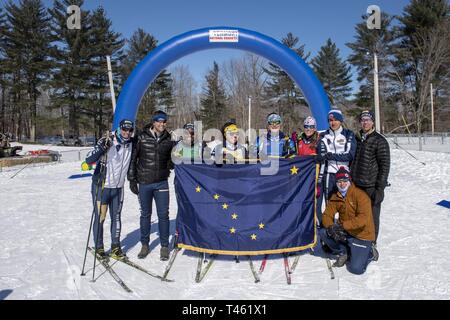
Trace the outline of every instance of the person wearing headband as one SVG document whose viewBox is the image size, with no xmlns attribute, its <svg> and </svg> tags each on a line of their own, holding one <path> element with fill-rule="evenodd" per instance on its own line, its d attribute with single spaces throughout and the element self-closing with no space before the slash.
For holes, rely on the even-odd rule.
<svg viewBox="0 0 450 320">
<path fill-rule="evenodd" d="M 258 159 L 265 158 L 269 156 L 276 157 L 287 157 L 295 155 L 295 143 L 291 140 L 289 136 L 284 134 L 281 130 L 282 122 L 281 116 L 276 113 L 271 113 L 266 117 L 267 125 L 267 134 L 263 137 L 258 136 L 255 141 L 254 150 Z"/>
<path fill-rule="evenodd" d="M 160 259 L 165 262 L 169 257 L 169 232 L 170 228 L 169 215 L 169 189 L 168 178 L 173 165 L 171 158 L 171 152 L 175 142 L 172 141 L 170 133 L 166 130 L 168 117 L 166 113 L 162 111 L 157 111 L 152 115 L 151 122 L 144 127 L 137 137 L 137 140 L 133 149 L 132 158 L 128 175 L 131 191 L 137 195 L 140 203 L 140 241 L 142 246 L 137 258 L 143 259 L 149 254 L 150 250 L 149 245 L 151 229 L 151 220 L 153 199 L 155 199 L 158 219 L 158 224 L 161 247 L 160 250 Z"/>
<path fill-rule="evenodd" d="M 120 242 L 121 226 L 121 214 L 124 197 L 124 185 L 131 159 L 133 142 L 134 122 L 131 120 L 123 119 L 113 134 L 108 134 L 100 139 L 92 151 L 87 154 L 86 161 L 89 165 L 97 164 L 92 179 L 91 190 L 94 206 L 94 214 L 93 236 L 95 248 L 98 255 L 106 258 L 103 240 L 103 226 L 109 206 L 111 220 L 111 257 L 117 260 L 121 260 L 126 258 L 126 254 L 122 251 Z"/>
<path fill-rule="evenodd" d="M 319 136 L 316 127 L 316 121 L 313 117 L 309 116 L 304 120 L 303 127 L 303 131 L 298 138 L 297 145 L 297 155 L 302 156 L 312 155 L 316 155 L 316 151 L 317 145 L 319 141 Z"/>
<path fill-rule="evenodd" d="M 236 123 L 233 118 L 233 120 L 229 120 L 223 125 L 221 130 L 223 137 L 223 141 L 215 140 L 209 147 L 212 159 L 219 165 L 224 163 L 228 164 L 241 163 L 245 163 L 248 158 L 248 154 L 247 149 L 244 145 L 239 142 L 240 135 L 241 133 Z"/>
</svg>

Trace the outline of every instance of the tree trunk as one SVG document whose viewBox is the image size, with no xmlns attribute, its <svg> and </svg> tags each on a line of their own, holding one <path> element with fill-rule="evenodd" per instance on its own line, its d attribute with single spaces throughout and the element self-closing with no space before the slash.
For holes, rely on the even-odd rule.
<svg viewBox="0 0 450 320">
<path fill-rule="evenodd" d="M 2 90 L 1 108 L 2 126 L 2 132 L 5 133 L 7 132 L 5 124 L 6 122 L 5 115 L 6 117 L 5 108 L 6 108 L 5 103 L 5 86 L 2 86 L 1 90 Z"/>
<path fill-rule="evenodd" d="M 69 107 L 69 120 L 70 134 L 77 136 L 79 132 L 79 127 L 77 109 L 78 109 L 76 104 L 75 104 Z"/>
<path fill-rule="evenodd" d="M 34 87 L 33 90 L 31 105 L 30 127 L 30 138 L 32 142 L 36 142 L 36 129 L 37 109 L 37 97 L 35 93 L 34 92 Z"/>
<path fill-rule="evenodd" d="M 18 115 L 18 117 L 16 127 L 16 132 L 17 140 L 20 141 L 22 140 L 22 124 L 21 126 L 22 120 L 22 113 L 19 108 Z"/>
</svg>

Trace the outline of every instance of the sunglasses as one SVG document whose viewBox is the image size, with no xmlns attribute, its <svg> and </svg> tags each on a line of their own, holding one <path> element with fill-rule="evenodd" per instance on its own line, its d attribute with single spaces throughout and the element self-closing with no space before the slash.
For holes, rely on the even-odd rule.
<svg viewBox="0 0 450 320">
<path fill-rule="evenodd" d="M 269 125 L 280 125 L 281 123 L 281 121 L 273 121 L 269 122 Z"/>
<path fill-rule="evenodd" d="M 313 125 L 304 125 L 304 128 L 307 129 L 313 129 L 316 127 Z"/>
<path fill-rule="evenodd" d="M 135 130 L 132 128 L 121 128 L 122 131 L 127 132 L 132 132 Z"/>
</svg>

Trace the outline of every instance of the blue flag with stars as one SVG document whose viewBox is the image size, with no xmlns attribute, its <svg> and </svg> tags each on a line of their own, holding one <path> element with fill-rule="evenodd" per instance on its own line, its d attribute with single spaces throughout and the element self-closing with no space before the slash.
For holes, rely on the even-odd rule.
<svg viewBox="0 0 450 320">
<path fill-rule="evenodd" d="M 317 238 L 315 224 L 315 188 L 317 172 L 316 165 L 312 157 L 299 157 L 291 159 L 279 159 L 279 171 L 274 175 L 261 175 L 261 169 L 270 165 L 259 164 L 231 164 L 219 166 L 203 164 L 183 164 L 175 166 L 175 188 L 177 196 L 178 210 L 177 220 L 178 246 L 192 251 L 230 255 L 253 255 L 283 253 L 303 250 L 314 246 Z"/>
</svg>

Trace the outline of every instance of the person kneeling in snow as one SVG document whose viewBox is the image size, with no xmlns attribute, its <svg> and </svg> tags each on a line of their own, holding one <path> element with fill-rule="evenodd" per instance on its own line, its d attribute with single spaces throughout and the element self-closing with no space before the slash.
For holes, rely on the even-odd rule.
<svg viewBox="0 0 450 320">
<path fill-rule="evenodd" d="M 375 232 L 370 199 L 366 193 L 352 184 L 349 172 L 345 167 L 340 167 L 336 174 L 336 183 L 338 191 L 332 194 L 324 212 L 322 221 L 324 228 L 319 229 L 320 235 L 325 251 L 330 250 L 332 254 L 339 255 L 333 266 L 338 267 L 343 267 L 348 260 L 348 270 L 352 273 L 357 274 L 361 274 L 365 272 L 367 266 L 373 257 L 371 251 L 372 243 L 375 239 Z M 339 218 L 335 223 L 334 218 L 336 213 L 339 213 Z"/>
<path fill-rule="evenodd" d="M 100 138 L 94 149 L 87 156 L 85 161 L 89 164 L 98 162 L 93 176 L 91 190 L 94 206 L 95 216 L 93 229 L 93 233 L 96 252 L 102 257 L 106 256 L 103 243 L 103 224 L 105 220 L 108 207 L 109 206 L 111 221 L 111 257 L 118 260 L 126 259 L 126 255 L 122 252 L 120 244 L 121 222 L 121 213 L 124 196 L 124 184 L 131 158 L 132 144 L 132 133 L 134 129 L 134 125 L 132 121 L 128 120 L 122 120 L 118 128 L 113 135 Z"/>
</svg>

